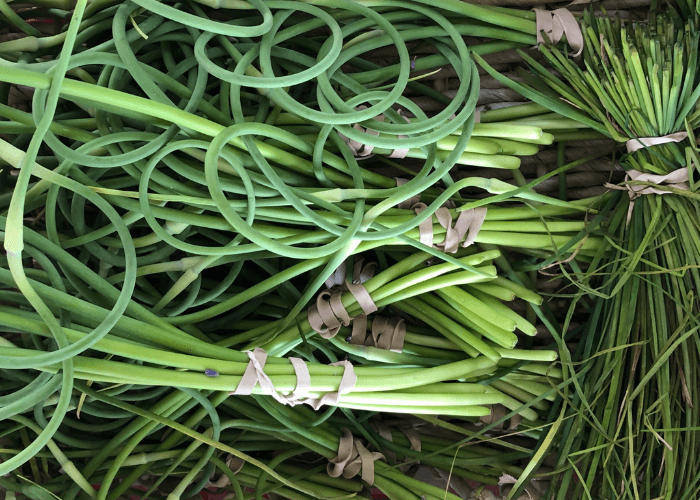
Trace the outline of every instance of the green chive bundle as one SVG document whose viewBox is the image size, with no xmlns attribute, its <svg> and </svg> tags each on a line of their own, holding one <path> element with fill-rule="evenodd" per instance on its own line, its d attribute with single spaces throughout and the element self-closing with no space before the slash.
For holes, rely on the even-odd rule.
<svg viewBox="0 0 700 500">
<path fill-rule="evenodd" d="M 580 365 L 577 385 L 566 402 L 576 409 L 559 438 L 557 466 L 562 471 L 548 495 L 552 498 L 694 498 L 700 487 L 698 448 L 698 365 L 700 361 L 699 327 L 700 307 L 696 290 L 700 289 L 700 211 L 696 169 L 699 164 L 695 135 L 700 122 L 699 25 L 689 6 L 679 2 L 680 15 L 671 9 L 664 13 L 652 13 L 648 22 L 627 23 L 586 13 L 582 25 L 587 41 L 581 66 L 569 60 L 557 48 L 541 48 L 548 63 L 564 78 L 560 79 L 532 59 L 527 60 L 536 79 L 526 79 L 528 85 L 510 84 L 541 104 L 618 141 L 636 143 L 641 138 L 658 138 L 684 131 L 688 137 L 681 141 L 648 146 L 622 157 L 625 168 L 656 176 L 687 168 L 689 189 L 653 185 L 665 194 L 645 194 L 630 201 L 627 191 L 610 193 L 595 204 L 617 204 L 606 225 L 613 253 L 595 258 L 588 271 L 575 274 L 582 290 L 596 293 L 589 323 L 572 355 Z M 574 300 L 583 301 L 583 291 Z M 651 183 L 631 182 L 643 187 Z"/>
</svg>

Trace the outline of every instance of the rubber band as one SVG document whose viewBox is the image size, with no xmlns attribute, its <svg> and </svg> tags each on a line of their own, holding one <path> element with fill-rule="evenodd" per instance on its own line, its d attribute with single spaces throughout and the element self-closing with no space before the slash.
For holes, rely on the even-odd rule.
<svg viewBox="0 0 700 500">
<path fill-rule="evenodd" d="M 422 443 L 420 437 L 420 435 L 417 430 L 411 427 L 400 427 L 399 430 L 406 436 L 409 441 L 410 445 L 410 449 L 418 452 L 422 451 Z"/>
<path fill-rule="evenodd" d="M 312 305 L 308 312 L 309 321 L 313 329 L 325 338 L 333 338 L 341 325 L 347 326 L 352 322 L 352 331 L 349 343 L 356 345 L 373 345 L 378 348 L 401 352 L 405 337 L 406 330 L 405 321 L 399 318 L 390 319 L 383 317 L 378 317 L 373 321 L 371 335 L 367 335 L 367 316 L 377 310 L 376 306 L 369 293 L 362 284 L 372 278 L 376 267 L 376 263 L 370 263 L 363 267 L 363 259 L 359 259 L 353 267 L 353 278 L 350 284 L 345 279 L 346 263 L 341 264 L 326 282 L 326 286 L 333 287 L 335 291 L 327 290 L 318 295 L 315 311 Z M 342 303 L 342 293 L 345 289 L 351 292 L 365 313 L 350 318 Z M 325 323 L 326 329 L 321 328 Z"/>
<path fill-rule="evenodd" d="M 240 458 L 229 455 L 225 463 L 228 468 L 232 471 L 234 475 L 238 473 L 242 469 L 246 462 Z M 222 488 L 229 486 L 231 483 L 228 477 L 223 473 L 217 481 L 211 481 L 208 483 L 209 487 Z"/>
<path fill-rule="evenodd" d="M 623 184 L 617 185 L 606 183 L 603 185 L 608 189 L 627 191 L 630 199 L 627 218 L 627 224 L 630 222 L 634 206 L 634 200 L 644 195 L 654 194 L 661 195 L 672 193 L 669 191 L 651 186 L 630 184 L 630 181 L 646 182 L 655 184 L 663 188 L 664 187 L 689 191 L 691 190 L 688 183 L 689 179 L 689 172 L 687 168 L 682 168 L 665 175 L 657 175 L 645 173 L 635 170 L 628 170 Z"/>
<path fill-rule="evenodd" d="M 372 325 L 371 335 L 366 338 L 363 344 L 368 346 L 368 343 L 373 342 L 375 347 L 401 353 L 405 339 L 406 331 L 406 324 L 404 319 L 400 318 L 389 318 L 378 316 L 374 318 Z"/>
<path fill-rule="evenodd" d="M 341 326 L 348 326 L 353 323 L 353 336 L 357 336 L 366 331 L 367 316 L 378 310 L 369 293 L 362 284 L 372 277 L 377 264 L 371 263 L 363 267 L 363 260 L 359 260 L 354 266 L 352 282 L 348 282 L 345 277 L 345 262 L 326 281 L 327 287 L 330 283 L 332 288 L 321 292 L 317 297 L 316 302 L 307 309 L 307 318 L 312 329 L 324 338 L 329 339 L 335 337 Z M 351 318 L 342 302 L 343 291 L 349 291 L 353 296 L 364 312 Z"/>
<path fill-rule="evenodd" d="M 397 429 L 405 435 L 409 442 L 410 449 L 418 452 L 422 451 L 422 442 L 420 438 L 420 435 L 416 429 L 412 427 L 399 426 Z M 387 441 L 393 443 L 393 437 L 390 428 L 386 423 L 377 420 L 370 423 L 380 436 Z M 387 458 L 392 462 L 396 464 L 397 460 L 396 454 L 393 450 L 387 449 L 382 450 Z M 410 463 L 399 467 L 397 468 L 403 472 L 405 472 L 410 467 Z M 411 460 L 411 464 L 416 463 L 421 463 L 418 461 L 414 461 L 407 457 L 407 460 Z"/>
<path fill-rule="evenodd" d="M 299 402 L 310 405 L 316 411 L 324 405 L 336 405 L 341 395 L 351 392 L 355 386 L 357 381 L 357 376 L 354 371 L 354 368 L 351 362 L 346 360 L 335 363 L 332 363 L 331 366 L 344 366 L 344 370 L 337 392 L 326 393 L 322 398 L 308 398 Z"/>
<path fill-rule="evenodd" d="M 420 194 L 411 197 L 403 201 L 396 206 L 400 209 L 410 210 L 415 204 L 419 203 L 421 198 Z M 400 187 L 408 182 L 408 179 L 403 178 L 395 177 L 397 187 Z"/>
<path fill-rule="evenodd" d="M 491 410 L 489 415 L 480 417 L 480 421 L 486 425 L 491 425 L 503 419 L 511 411 L 503 405 L 499 404 L 495 404 L 486 406 Z M 522 421 L 522 417 L 519 413 L 510 418 L 509 425 L 507 430 L 515 430 Z M 505 421 L 503 421 L 493 427 L 496 429 L 501 430 L 505 429 Z"/>
<path fill-rule="evenodd" d="M 405 158 L 408 152 L 409 152 L 409 148 L 401 149 L 396 149 L 387 157 L 401 159 Z M 398 113 L 406 122 L 410 124 L 410 120 L 403 115 L 401 110 L 399 108 Z M 406 135 L 398 135 L 397 138 L 400 139 L 406 139 L 409 137 Z"/>
<path fill-rule="evenodd" d="M 264 367 L 268 356 L 264 349 L 258 347 L 253 351 L 244 351 L 248 356 L 250 361 L 236 390 L 230 393 L 232 395 L 251 395 L 256 386 L 259 384 L 264 395 L 269 395 L 279 402 L 286 405 L 294 404 L 294 401 L 280 394 L 276 391 L 272 382 L 268 375 L 264 371 Z M 297 375 L 297 390 L 303 381 Z M 296 371 L 297 366 L 293 365 Z"/>
<path fill-rule="evenodd" d="M 310 374 L 306 362 L 299 358 L 292 357 L 288 358 L 294 369 L 297 380 L 294 391 L 289 396 L 285 396 L 276 391 L 270 377 L 263 371 L 268 356 L 264 349 L 258 347 L 253 351 L 243 351 L 249 356 L 249 363 L 237 388 L 229 395 L 251 395 L 255 388 L 259 384 L 264 395 L 269 395 L 282 404 L 292 406 L 299 404 L 307 404 L 316 410 L 325 405 L 336 405 L 341 395 L 351 392 L 357 383 L 357 376 L 354 371 L 353 365 L 348 360 L 333 363 L 329 366 L 343 366 L 344 370 L 337 391 L 328 393 L 319 398 L 306 398 L 311 386 Z"/>
<path fill-rule="evenodd" d="M 486 217 L 487 213 L 487 209 L 483 207 L 462 211 L 459 215 L 453 227 L 451 211 L 444 207 L 440 207 L 434 214 L 441 226 L 446 229 L 446 234 L 443 243 L 434 246 L 434 247 L 442 250 L 447 253 L 456 253 L 461 241 L 462 247 L 466 248 L 474 243 Z M 421 243 L 433 247 L 433 229 L 432 218 L 428 218 L 419 225 L 419 238 Z M 417 203 L 413 208 L 417 215 L 428 208 L 424 203 Z"/>
<path fill-rule="evenodd" d="M 576 51 L 572 56 L 577 57 L 582 53 L 584 46 L 584 39 L 583 34 L 576 19 L 571 12 L 564 8 L 551 11 L 547 11 L 539 9 L 534 9 L 536 14 L 537 44 L 549 43 L 556 44 L 566 35 L 567 41 L 570 47 Z M 547 40 L 543 37 L 542 32 L 547 36 Z"/>
<path fill-rule="evenodd" d="M 294 400 L 301 400 L 307 396 L 311 385 L 310 373 L 306 364 L 302 359 L 294 357 L 290 357 L 288 358 L 292 365 L 296 374 L 297 382 L 296 386 L 289 399 Z"/>
<path fill-rule="evenodd" d="M 340 137 L 350 149 L 357 159 L 366 159 L 371 158 L 374 147 L 349 138 L 341 133 L 337 133 Z M 401 159 L 405 158 L 409 150 L 408 148 L 399 148 L 392 151 L 387 158 L 392 158 Z M 379 136 L 381 132 L 364 127 L 357 123 L 352 125 L 353 130 L 354 129 L 372 136 Z M 382 113 L 373 119 L 384 123 L 385 116 Z M 401 108 L 397 113 L 409 124 L 411 123 L 409 119 L 403 116 Z M 363 105 L 355 107 L 356 111 L 361 111 L 368 108 Z M 396 139 L 407 139 L 408 135 L 398 135 Z"/>
<path fill-rule="evenodd" d="M 677 143 L 681 142 L 689 137 L 688 132 L 676 132 L 678 133 L 671 134 L 661 137 L 639 138 L 631 139 L 625 143 L 628 153 L 632 153 L 640 149 L 653 146 L 669 143 Z"/>
<path fill-rule="evenodd" d="M 325 282 L 326 287 L 330 289 L 336 286 L 343 286 L 345 282 L 346 278 L 346 261 L 343 261 L 336 269 L 334 272 Z"/>
<path fill-rule="evenodd" d="M 393 438 L 391 432 L 389 428 L 384 422 L 380 421 L 373 421 L 371 424 L 373 427 L 382 438 L 390 442 L 393 442 Z M 391 463 L 396 463 L 397 459 L 396 453 L 392 450 L 388 449 L 383 449 L 384 453 Z"/>
<path fill-rule="evenodd" d="M 355 476 L 361 471 L 361 479 L 370 485 L 374 485 L 374 463 L 376 460 L 385 459 L 384 454 L 377 452 L 371 452 L 358 440 L 354 438 L 352 434 L 347 428 L 342 428 L 343 434 L 339 441 L 338 452 L 336 457 L 330 460 L 327 466 L 327 471 L 328 475 L 335 478 L 340 476 L 349 479 Z"/>
</svg>

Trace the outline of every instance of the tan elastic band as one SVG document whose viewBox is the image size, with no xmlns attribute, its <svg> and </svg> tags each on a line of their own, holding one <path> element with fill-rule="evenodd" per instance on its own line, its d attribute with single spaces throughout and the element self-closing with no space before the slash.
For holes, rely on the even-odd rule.
<svg viewBox="0 0 700 500">
<path fill-rule="evenodd" d="M 487 405 L 491 411 L 489 415 L 480 417 L 481 422 L 487 425 L 490 425 L 502 419 L 511 411 L 501 404 L 496 404 L 494 405 Z M 523 419 L 518 413 L 510 419 L 508 430 L 515 430 Z M 505 427 L 505 422 L 501 422 L 495 426 L 496 429 L 501 430 Z"/>
<path fill-rule="evenodd" d="M 225 462 L 226 466 L 234 473 L 232 474 L 237 474 L 242 469 L 246 462 L 240 458 L 229 455 Z M 212 486 L 218 488 L 223 488 L 230 485 L 231 483 L 228 477 L 223 473 L 220 478 L 215 481 L 209 482 L 209 486 Z"/>
<path fill-rule="evenodd" d="M 582 53 L 584 46 L 584 39 L 583 34 L 576 19 L 571 12 L 563 8 L 552 11 L 547 11 L 539 9 L 534 9 L 536 14 L 537 44 L 547 43 L 556 44 L 566 35 L 567 41 L 570 47 L 577 51 L 573 54 L 574 58 Z M 547 39 L 543 37 L 542 32 L 546 35 Z"/>
<path fill-rule="evenodd" d="M 280 403 L 293 406 L 301 402 L 301 398 L 305 397 L 309 391 L 310 387 L 310 374 L 305 362 L 299 358 L 291 357 L 289 359 L 294 369 L 297 379 L 297 383 L 294 392 L 288 397 L 281 394 L 276 391 L 272 382 L 268 375 L 264 371 L 264 367 L 268 356 L 264 349 L 257 347 L 253 352 L 249 351 L 245 351 L 249 358 L 249 363 L 240 382 L 235 391 L 229 393 L 232 395 L 251 395 L 257 384 L 259 384 L 264 395 L 270 395 Z"/>
<path fill-rule="evenodd" d="M 347 282 L 343 275 L 341 286 L 338 283 L 338 269 L 325 283 L 333 282 L 334 290 L 323 290 L 318 296 L 316 302 L 307 311 L 307 317 L 311 328 L 324 338 L 332 338 L 337 334 L 341 326 L 349 326 L 354 320 L 353 333 L 366 330 L 366 316 L 376 311 L 377 308 L 369 293 L 362 284 L 372 277 L 376 264 L 372 263 L 362 267 L 363 260 L 359 260 L 354 266 L 352 283 Z M 350 291 L 362 309 L 364 313 L 351 318 L 342 303 L 342 297 L 345 290 Z M 345 264 L 343 264 L 343 273 L 344 275 Z"/>
<path fill-rule="evenodd" d="M 393 438 L 391 432 L 389 428 L 386 424 L 381 421 L 373 421 L 372 424 L 375 429 L 380 436 L 384 439 L 390 442 L 393 442 Z M 397 459 L 396 454 L 394 451 L 388 449 L 384 449 L 384 454 L 392 463 L 396 463 Z"/>
<path fill-rule="evenodd" d="M 338 133 L 340 137 L 348 146 L 351 150 L 354 156 L 359 159 L 366 159 L 371 157 L 374 146 L 367 145 L 351 139 L 342 134 Z M 353 130 L 354 129 L 372 136 L 380 136 L 379 132 L 364 127 L 357 123 L 352 125 Z M 395 149 L 387 157 L 401 159 L 407 155 L 409 149 Z M 381 114 L 373 119 L 384 123 L 385 116 Z M 410 120 L 403 115 L 399 108 L 398 113 L 406 122 L 410 124 Z M 356 111 L 361 111 L 368 108 L 362 105 L 355 108 Z M 409 136 L 404 135 L 398 135 L 397 139 L 404 139 Z"/>
<path fill-rule="evenodd" d="M 400 353 L 402 350 L 406 333 L 406 324 L 404 319 L 400 318 L 389 318 L 378 316 L 374 318 L 372 325 L 371 335 L 364 339 L 363 345 L 373 345 L 375 347 Z"/>
<path fill-rule="evenodd" d="M 326 288 L 330 289 L 334 287 L 343 287 L 345 283 L 346 277 L 346 261 L 343 261 L 329 278 L 325 282 Z"/>
<path fill-rule="evenodd" d="M 249 358 L 249 363 L 235 391 L 229 393 L 232 395 L 251 395 L 255 387 L 260 383 L 263 393 L 269 395 L 272 393 L 270 390 L 272 383 L 269 378 L 264 372 L 264 366 L 266 362 L 267 356 L 266 352 L 261 348 L 256 348 L 253 352 L 249 351 L 245 351 Z"/>
<path fill-rule="evenodd" d="M 399 427 L 398 430 L 402 432 L 407 438 L 410 444 L 410 449 L 418 452 L 422 451 L 422 443 L 420 437 L 420 435 L 416 429 L 411 427 Z M 373 421 L 372 424 L 379 435 L 385 440 L 393 443 L 393 437 L 390 429 L 383 421 Z M 383 449 L 384 452 L 391 462 L 396 463 L 397 460 L 396 453 L 388 449 Z M 410 464 L 406 464 L 398 468 L 403 472 L 404 472 L 410 468 Z M 411 461 L 411 464 L 421 462 L 406 458 Z"/>
<path fill-rule="evenodd" d="M 374 485 L 374 461 L 384 459 L 384 455 L 378 452 L 370 452 L 359 440 L 355 439 L 352 434 L 347 428 L 342 428 L 343 434 L 339 441 L 338 454 L 334 459 L 330 460 L 327 469 L 329 476 L 334 477 L 342 476 L 349 479 L 355 476 L 361 471 L 361 479 L 370 485 Z"/>
<path fill-rule="evenodd" d="M 261 348 L 256 348 L 253 352 L 245 351 L 250 360 L 245 372 L 236 390 L 229 394 L 234 395 L 251 395 L 255 387 L 259 383 L 265 395 L 270 395 L 279 402 L 285 405 L 294 406 L 298 404 L 307 404 L 317 410 L 324 405 L 333 405 L 338 402 L 340 395 L 348 393 L 355 387 L 357 380 L 353 365 L 347 360 L 334 363 L 330 366 L 344 366 L 343 374 L 336 392 L 328 393 L 320 398 L 306 398 L 311 385 L 310 373 L 306 364 L 302 359 L 293 357 L 288 358 L 293 366 L 297 380 L 295 389 L 290 396 L 285 396 L 277 392 L 269 376 L 263 371 L 267 358 L 267 353 Z"/>
<path fill-rule="evenodd" d="M 317 410 L 324 405 L 336 405 L 341 395 L 351 392 L 355 386 L 357 381 L 357 376 L 354 371 L 353 365 L 349 361 L 345 360 L 336 363 L 332 363 L 331 366 L 344 366 L 344 371 L 337 391 L 335 392 L 325 394 L 322 398 L 308 398 L 301 402 L 309 405 L 316 410 Z"/>
<path fill-rule="evenodd" d="M 410 210 L 415 204 L 420 202 L 420 197 L 421 199 L 420 193 L 398 204 L 397 208 L 401 209 Z M 404 178 L 395 177 L 397 188 L 407 183 L 409 181 Z"/>
<path fill-rule="evenodd" d="M 407 148 L 405 149 L 396 149 L 387 157 L 392 158 L 396 158 L 400 159 L 405 158 L 410 149 Z M 410 124 L 410 120 L 403 115 L 401 110 L 399 108 L 398 113 L 406 122 Z M 409 137 L 406 135 L 398 135 L 397 138 L 400 139 L 405 139 Z"/>
<path fill-rule="evenodd" d="M 482 226 L 487 214 L 487 209 L 483 207 L 461 211 L 453 228 L 452 223 L 452 216 L 448 208 L 440 207 L 434 214 L 438 221 L 446 230 L 445 240 L 440 244 L 434 246 L 442 250 L 447 253 L 456 253 L 461 241 L 464 248 L 473 244 Z M 433 246 L 433 231 L 432 218 L 428 218 L 419 225 L 419 234 L 420 242 L 429 246 Z M 413 207 L 417 215 L 428 208 L 425 204 L 419 203 Z"/>
<path fill-rule="evenodd" d="M 679 133 L 670 134 L 663 137 L 647 138 L 638 138 L 627 141 L 626 146 L 628 153 L 632 153 L 640 149 L 647 147 L 669 143 L 677 143 L 681 142 L 689 137 L 687 132 L 677 132 Z"/>
<path fill-rule="evenodd" d="M 292 365 L 296 374 L 297 382 L 294 390 L 288 400 L 295 401 L 299 401 L 307 396 L 311 385 L 310 373 L 306 364 L 302 359 L 294 357 L 288 358 Z"/>
<path fill-rule="evenodd" d="M 402 427 L 398 429 L 406 436 L 410 443 L 410 449 L 418 452 L 422 451 L 422 443 L 420 438 L 420 434 L 418 433 L 416 429 L 409 427 Z"/>
<path fill-rule="evenodd" d="M 630 222 L 635 199 L 643 195 L 654 194 L 660 195 L 669 194 L 671 191 L 662 188 L 667 187 L 683 190 L 690 191 L 689 180 L 689 173 L 687 168 L 682 168 L 665 175 L 657 175 L 640 172 L 636 170 L 628 170 L 623 185 L 614 185 L 606 182 L 604 186 L 610 189 L 628 191 L 630 202 L 627 219 L 627 223 Z M 651 186 L 629 184 L 629 181 L 649 182 L 661 186 L 658 188 Z"/>
</svg>

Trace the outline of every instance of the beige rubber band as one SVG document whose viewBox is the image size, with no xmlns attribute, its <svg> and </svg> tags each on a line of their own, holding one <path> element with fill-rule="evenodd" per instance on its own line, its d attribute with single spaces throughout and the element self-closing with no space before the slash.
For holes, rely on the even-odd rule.
<svg viewBox="0 0 700 500">
<path fill-rule="evenodd" d="M 338 132 L 339 137 L 346 143 L 351 150 L 354 156 L 359 159 L 366 159 L 371 157 L 374 146 L 367 145 L 351 139 Z M 351 126 L 354 129 L 372 136 L 379 136 L 380 132 L 369 129 L 356 123 Z M 395 149 L 387 156 L 390 158 L 403 159 L 407 154 L 410 149 Z M 372 119 L 383 122 L 386 117 L 382 114 Z M 399 108 L 398 113 L 406 122 L 410 124 L 410 120 L 403 115 Z M 355 108 L 356 111 L 361 111 L 368 108 L 362 105 Z M 397 139 L 404 139 L 409 136 L 404 135 L 398 135 Z"/>
<path fill-rule="evenodd" d="M 627 141 L 626 146 L 628 153 L 632 153 L 640 149 L 647 147 L 669 143 L 677 143 L 681 142 L 689 137 L 687 132 L 677 132 L 679 133 L 670 134 L 662 137 L 648 138 L 638 138 Z"/>
<path fill-rule="evenodd" d="M 308 405 L 317 410 L 324 405 L 336 405 L 341 395 L 351 392 L 355 386 L 357 381 L 357 377 L 354 371 L 353 365 L 348 361 L 346 360 L 330 364 L 333 366 L 344 366 L 344 370 L 337 392 L 328 393 L 320 398 L 308 398 L 302 401 L 303 403 Z"/>
<path fill-rule="evenodd" d="M 396 158 L 400 159 L 405 158 L 409 151 L 407 147 L 406 149 L 396 149 L 387 157 L 392 158 Z M 401 110 L 399 108 L 398 113 L 406 122 L 410 124 L 410 120 L 403 115 Z M 398 135 L 397 138 L 400 139 L 405 139 L 409 137 L 406 135 Z"/>
<path fill-rule="evenodd" d="M 433 226 L 432 217 L 428 217 L 428 218 L 419 224 L 419 242 L 428 246 L 433 246 Z M 427 205 L 423 203 L 417 203 L 412 207 L 417 215 L 427 209 Z"/>
<path fill-rule="evenodd" d="M 627 223 L 630 222 L 634 205 L 634 200 L 643 195 L 647 195 L 651 194 L 662 195 L 672 193 L 662 187 L 668 187 L 683 190 L 690 191 L 689 180 L 689 173 L 687 168 L 682 168 L 665 175 L 657 175 L 640 172 L 636 170 L 628 170 L 623 185 L 614 185 L 606 182 L 604 186 L 610 189 L 628 191 L 630 202 L 627 219 Z M 649 182 L 659 186 L 659 189 L 652 186 L 629 184 L 629 181 Z"/>
<path fill-rule="evenodd" d="M 446 231 L 445 240 L 440 244 L 434 246 L 442 250 L 447 253 L 456 253 L 462 241 L 462 247 L 466 248 L 474 243 L 487 214 L 487 209 L 483 207 L 461 211 L 454 226 L 452 226 L 452 216 L 449 210 L 444 207 L 440 207 L 434 214 L 438 221 Z M 428 218 L 419 225 L 419 237 L 421 243 L 431 246 L 433 245 L 433 231 L 432 218 Z M 426 204 L 420 203 L 414 206 L 415 214 L 419 214 L 427 208 Z"/>
<path fill-rule="evenodd" d="M 331 338 L 335 336 L 340 329 L 341 323 L 333 313 L 332 309 L 326 299 L 331 297 L 333 293 L 329 290 L 324 290 L 318 296 L 315 304 L 309 307 L 307 311 L 307 318 L 312 329 L 324 338 Z"/>
<path fill-rule="evenodd" d="M 327 472 L 329 476 L 334 477 L 342 476 L 349 479 L 355 476 L 361 471 L 361 479 L 370 485 L 374 485 L 374 461 L 384 459 L 384 455 L 378 452 L 369 452 L 365 446 L 358 440 L 354 438 L 352 434 L 347 428 L 342 428 L 343 436 L 339 439 L 338 454 L 334 459 L 330 460 L 327 466 Z"/>
<path fill-rule="evenodd" d="M 230 395 L 250 395 L 259 383 L 263 394 L 272 396 L 274 399 L 283 404 L 290 404 L 290 400 L 276 391 L 272 382 L 268 375 L 264 373 L 264 368 L 268 355 L 263 349 L 258 347 L 253 352 L 249 351 L 245 351 L 248 356 L 250 361 L 238 386 Z M 299 387 L 300 381 L 298 376 L 297 387 Z M 303 388 L 303 379 L 301 382 Z"/>
<path fill-rule="evenodd" d="M 374 344 L 374 347 L 401 353 L 405 339 L 406 331 L 406 324 L 404 319 L 400 318 L 389 318 L 378 316 L 374 318 L 372 325 L 371 335 L 364 339 L 363 345 L 370 345 Z"/>
<path fill-rule="evenodd" d="M 247 350 L 246 353 L 250 359 L 243 376 L 236 389 L 229 394 L 233 395 L 251 395 L 259 380 L 259 373 L 258 369 L 262 370 L 266 361 L 267 356 L 264 350 L 260 348 L 256 348 L 253 352 Z M 261 383 L 264 392 L 265 390 L 265 386 L 264 388 Z"/>
<path fill-rule="evenodd" d="M 292 365 L 296 374 L 297 382 L 294 391 L 288 399 L 295 401 L 301 400 L 307 396 L 311 385 L 310 373 L 306 364 L 302 359 L 294 357 L 288 358 Z"/>
<path fill-rule="evenodd" d="M 256 348 L 253 352 L 245 351 L 250 360 L 245 372 L 235 391 L 228 393 L 232 395 L 251 395 L 257 384 L 260 384 L 263 394 L 270 395 L 280 403 L 291 406 L 299 404 L 307 404 L 317 410 L 324 405 L 336 405 L 341 395 L 352 391 L 356 384 L 357 380 L 353 365 L 347 360 L 334 363 L 330 366 L 343 366 L 344 370 L 337 391 L 326 394 L 320 398 L 305 398 L 311 388 L 311 380 L 307 364 L 300 358 L 290 357 L 289 359 L 294 369 L 297 380 L 295 388 L 290 396 L 285 396 L 277 392 L 269 376 L 263 371 L 268 355 L 262 348 Z"/>
<path fill-rule="evenodd" d="M 583 34 L 576 19 L 571 12 L 563 8 L 552 11 L 547 11 L 539 9 L 534 9 L 536 14 L 537 44 L 547 43 L 556 44 L 566 35 L 567 41 L 570 47 L 576 51 L 572 57 L 577 57 L 582 53 L 584 46 L 584 39 Z M 547 39 L 543 37 L 542 32 L 546 35 Z"/>
<path fill-rule="evenodd" d="M 390 430 L 388 426 L 381 421 L 373 421 L 372 424 L 375 429 L 380 436 L 384 439 L 390 442 L 393 442 L 393 438 Z M 383 449 L 384 453 L 391 463 L 396 463 L 397 459 L 395 452 L 389 449 Z"/>
<path fill-rule="evenodd" d="M 232 471 L 234 475 L 238 473 L 242 469 L 246 462 L 240 458 L 229 455 L 225 462 L 226 466 Z M 218 480 L 209 483 L 209 485 L 218 488 L 223 488 L 231 484 L 230 480 L 223 472 Z"/>
<path fill-rule="evenodd" d="M 488 415 L 480 417 L 481 422 L 487 425 L 491 425 L 504 417 L 511 411 L 501 404 L 495 404 L 493 405 L 487 405 L 492 412 Z M 517 414 L 510 418 L 509 424 L 507 428 L 509 430 L 515 430 L 522 421 L 522 415 Z M 501 430 L 505 429 L 505 422 L 501 422 L 493 428 Z"/>
<path fill-rule="evenodd" d="M 410 449 L 418 452 L 422 451 L 422 444 L 419 433 L 415 428 L 409 427 L 400 427 L 397 429 L 406 436 L 410 444 Z M 383 421 L 373 421 L 372 424 L 379 435 L 385 440 L 393 443 L 393 437 L 389 427 Z M 382 450 L 392 463 L 397 463 L 397 457 L 395 452 L 389 449 Z M 405 472 L 409 469 L 412 464 L 419 464 L 419 461 L 414 461 L 410 458 L 406 456 L 406 461 L 411 461 L 411 463 L 397 467 L 400 471 Z"/>
<path fill-rule="evenodd" d="M 333 338 L 338 332 L 342 325 L 349 326 L 354 320 L 359 319 L 359 325 L 353 325 L 353 333 L 366 330 L 366 315 L 376 312 L 377 308 L 369 293 L 362 284 L 373 276 L 376 263 L 371 263 L 366 266 L 362 266 L 363 260 L 359 260 L 354 266 L 352 283 L 347 282 L 344 276 L 345 264 L 339 267 L 330 278 L 326 281 L 326 285 L 333 282 L 334 290 L 324 290 L 318 296 L 315 304 L 309 307 L 307 311 L 307 318 L 312 329 L 326 339 Z M 347 290 L 352 294 L 362 309 L 364 314 L 351 318 L 342 302 L 343 292 Z M 339 277 L 339 269 L 343 270 L 342 285 L 338 285 Z"/>
<path fill-rule="evenodd" d="M 397 208 L 401 209 L 410 210 L 415 204 L 419 203 L 421 198 L 420 193 L 407 199 L 398 204 Z M 395 177 L 397 188 L 407 183 L 409 181 L 404 178 Z"/>
<path fill-rule="evenodd" d="M 422 443 L 419 434 L 416 429 L 408 427 L 403 427 L 398 429 L 406 436 L 410 443 L 410 449 L 418 452 L 422 451 Z"/>
<path fill-rule="evenodd" d="M 346 261 L 343 261 L 329 278 L 325 282 L 326 287 L 330 289 L 336 286 L 343 286 L 345 282 L 346 278 Z"/>
<path fill-rule="evenodd" d="M 295 390 L 290 397 L 286 398 L 284 403 L 293 406 L 300 404 L 306 404 L 317 410 L 324 405 L 336 405 L 341 394 L 345 394 L 352 391 L 356 384 L 357 378 L 352 364 L 348 360 L 333 363 L 329 366 L 344 366 L 344 369 L 337 392 L 328 393 L 320 398 L 303 398 L 308 394 L 310 386 L 310 377 L 308 368 L 305 362 L 298 358 L 289 358 L 294 367 L 297 378 L 297 384 Z"/>
</svg>

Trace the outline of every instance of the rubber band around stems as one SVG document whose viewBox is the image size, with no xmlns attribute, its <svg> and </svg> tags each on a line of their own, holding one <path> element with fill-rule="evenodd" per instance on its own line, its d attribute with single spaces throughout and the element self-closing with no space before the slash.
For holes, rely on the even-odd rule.
<svg viewBox="0 0 700 500">
<path fill-rule="evenodd" d="M 287 323 L 291 321 L 294 316 L 301 310 L 306 302 L 311 298 L 322 282 L 324 278 L 319 277 L 311 285 L 307 291 L 290 313 L 287 318 Z M 276 176 L 272 170 L 264 167 L 270 167 L 264 158 L 257 149 L 256 145 L 247 137 L 246 141 L 249 151 L 253 156 L 259 156 L 256 160 L 258 164 L 268 176 L 268 178 L 275 178 Z M 232 86 L 231 91 L 232 95 L 231 99 L 234 116 L 238 119 L 242 119 L 242 112 L 237 106 L 233 106 L 234 103 L 239 103 L 240 99 L 235 99 L 236 95 L 233 95 L 241 90 Z M 337 254 L 327 264 L 326 269 L 327 271 L 336 267 L 346 256 L 342 254 Z M 359 169 L 354 159 L 349 153 L 344 144 L 341 146 L 341 151 L 351 167 L 355 167 Z M 461 142 L 464 149 L 471 133 L 473 125 L 473 117 L 468 128 L 468 133 L 464 133 L 458 141 L 458 146 Z M 283 183 L 279 182 L 275 186 L 284 194 L 287 188 Z M 240 71 L 243 66 L 243 58 L 236 67 L 236 71 Z M 452 155 L 455 162 L 457 155 L 453 153 L 448 156 L 448 161 Z M 301 206 L 301 211 L 308 210 L 307 206 Z M 369 211 L 364 218 L 366 221 L 370 216 Z M 334 140 L 339 140 L 338 136 L 333 136 Z M 356 182 L 361 182 L 361 178 L 356 178 Z M 356 213 L 359 211 L 356 204 Z M 212 149 L 210 149 L 207 154 L 211 153 Z M 285 198 L 289 199 L 286 195 Z M 478 79 L 478 73 L 476 75 Z M 348 244 L 353 245 L 353 243 Z"/>
</svg>

